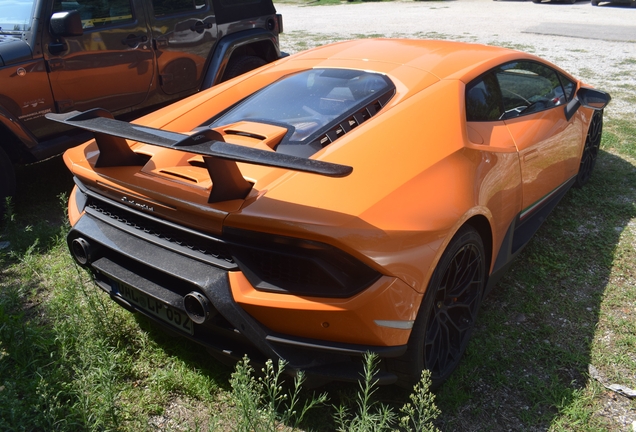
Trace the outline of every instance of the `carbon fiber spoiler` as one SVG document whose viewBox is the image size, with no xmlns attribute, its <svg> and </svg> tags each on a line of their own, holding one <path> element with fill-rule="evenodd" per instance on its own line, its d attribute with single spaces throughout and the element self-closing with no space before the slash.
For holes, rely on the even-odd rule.
<svg viewBox="0 0 636 432">
<path fill-rule="evenodd" d="M 240 162 L 286 169 L 332 177 L 345 177 L 353 171 L 353 167 L 293 156 L 241 146 L 224 142 L 222 134 L 210 129 L 188 135 L 167 131 L 116 120 L 109 111 L 98 108 L 83 112 L 75 111 L 62 114 L 45 114 L 48 119 L 93 132 L 100 152 L 95 166 L 98 168 L 120 166 L 143 166 L 144 159 L 131 150 L 125 139 L 136 141 L 181 151 L 202 155 L 213 184 L 212 190 L 208 202 L 212 203 L 234 199 L 244 199 L 253 186 L 245 180 L 235 162 Z"/>
</svg>

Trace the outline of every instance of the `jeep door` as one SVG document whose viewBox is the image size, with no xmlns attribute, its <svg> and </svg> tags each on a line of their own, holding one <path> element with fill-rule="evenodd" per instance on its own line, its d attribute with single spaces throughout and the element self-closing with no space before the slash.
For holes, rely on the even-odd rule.
<svg viewBox="0 0 636 432">
<path fill-rule="evenodd" d="M 76 10 L 80 12 L 83 34 L 76 36 L 58 37 L 45 31 L 44 52 L 50 73 L 50 84 L 56 100 L 56 109 L 59 113 L 74 110 L 85 110 L 97 107 L 105 108 L 116 114 L 124 113 L 134 106 L 143 103 L 149 93 L 154 73 L 154 55 L 142 0 L 53 0 L 53 12 Z"/>
<path fill-rule="evenodd" d="M 216 42 L 217 36 L 217 27 L 214 14 L 209 0 L 152 0 L 152 9 L 150 13 L 150 24 L 152 36 L 156 51 L 160 87 L 168 96 L 184 92 L 188 94 L 198 90 L 203 77 L 207 60 Z"/>
</svg>

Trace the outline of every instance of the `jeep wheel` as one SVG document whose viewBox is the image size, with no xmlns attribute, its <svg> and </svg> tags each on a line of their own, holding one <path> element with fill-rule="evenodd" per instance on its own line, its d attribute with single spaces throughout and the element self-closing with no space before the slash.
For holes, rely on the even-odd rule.
<svg viewBox="0 0 636 432">
<path fill-rule="evenodd" d="M 11 196 L 15 193 L 16 184 L 14 170 L 11 161 L 5 152 L 0 147 L 0 216 L 4 214 L 6 197 Z"/>
<path fill-rule="evenodd" d="M 241 56 L 236 58 L 231 59 L 228 64 L 223 75 L 222 81 L 225 81 L 262 66 L 266 64 L 266 61 L 259 57 L 255 56 Z"/>
</svg>

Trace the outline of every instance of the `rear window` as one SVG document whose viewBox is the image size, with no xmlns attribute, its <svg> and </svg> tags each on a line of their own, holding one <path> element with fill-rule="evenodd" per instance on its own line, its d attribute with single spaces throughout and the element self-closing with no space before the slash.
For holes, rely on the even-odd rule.
<svg viewBox="0 0 636 432">
<path fill-rule="evenodd" d="M 292 146 L 306 145 L 313 148 L 312 152 L 306 151 L 298 152 L 305 155 L 312 154 L 324 145 L 319 138 L 335 126 L 339 125 L 350 116 L 381 99 L 380 105 L 386 103 L 386 95 L 392 96 L 395 88 L 392 82 L 383 75 L 364 71 L 337 69 L 314 69 L 287 76 L 243 100 L 213 121 L 210 127 L 217 127 L 243 121 L 263 122 L 285 127 L 289 130 L 281 146 L 294 145 Z M 376 113 L 377 107 L 371 115 L 367 114 L 367 118 Z"/>
</svg>

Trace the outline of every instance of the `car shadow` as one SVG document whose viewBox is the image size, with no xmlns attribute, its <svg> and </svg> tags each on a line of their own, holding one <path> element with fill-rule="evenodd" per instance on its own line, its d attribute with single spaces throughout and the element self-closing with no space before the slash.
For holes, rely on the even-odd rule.
<svg viewBox="0 0 636 432">
<path fill-rule="evenodd" d="M 55 244 L 54 239 L 65 232 L 67 220 L 66 211 L 66 199 L 72 190 L 73 184 L 72 175 L 65 166 L 61 155 L 40 162 L 16 167 L 17 193 L 11 200 L 8 214 L 0 219 L 0 241 L 5 242 L 7 248 L 19 255 L 36 242 L 39 246 L 31 252 L 45 253 Z"/>
<path fill-rule="evenodd" d="M 483 304 L 475 333 L 460 367 L 438 393 L 438 401 L 443 413 L 439 422 L 444 430 L 546 430 L 574 403 L 588 383 L 588 365 L 594 364 L 591 354 L 591 346 L 598 328 L 602 302 L 612 288 L 612 268 L 621 234 L 636 214 L 633 204 L 636 173 L 633 166 L 618 156 L 601 150 L 592 180 L 583 188 L 569 191 Z"/>
<path fill-rule="evenodd" d="M 45 207 L 49 209 L 45 213 L 50 215 L 52 224 L 65 210 L 57 198 L 62 194 L 69 195 L 73 185 L 72 175 L 64 164 L 62 154 L 40 162 L 16 167 L 16 176 L 18 189 L 14 201 L 16 213 L 21 214 L 27 221 L 29 217 L 37 215 L 37 209 Z"/>
</svg>

